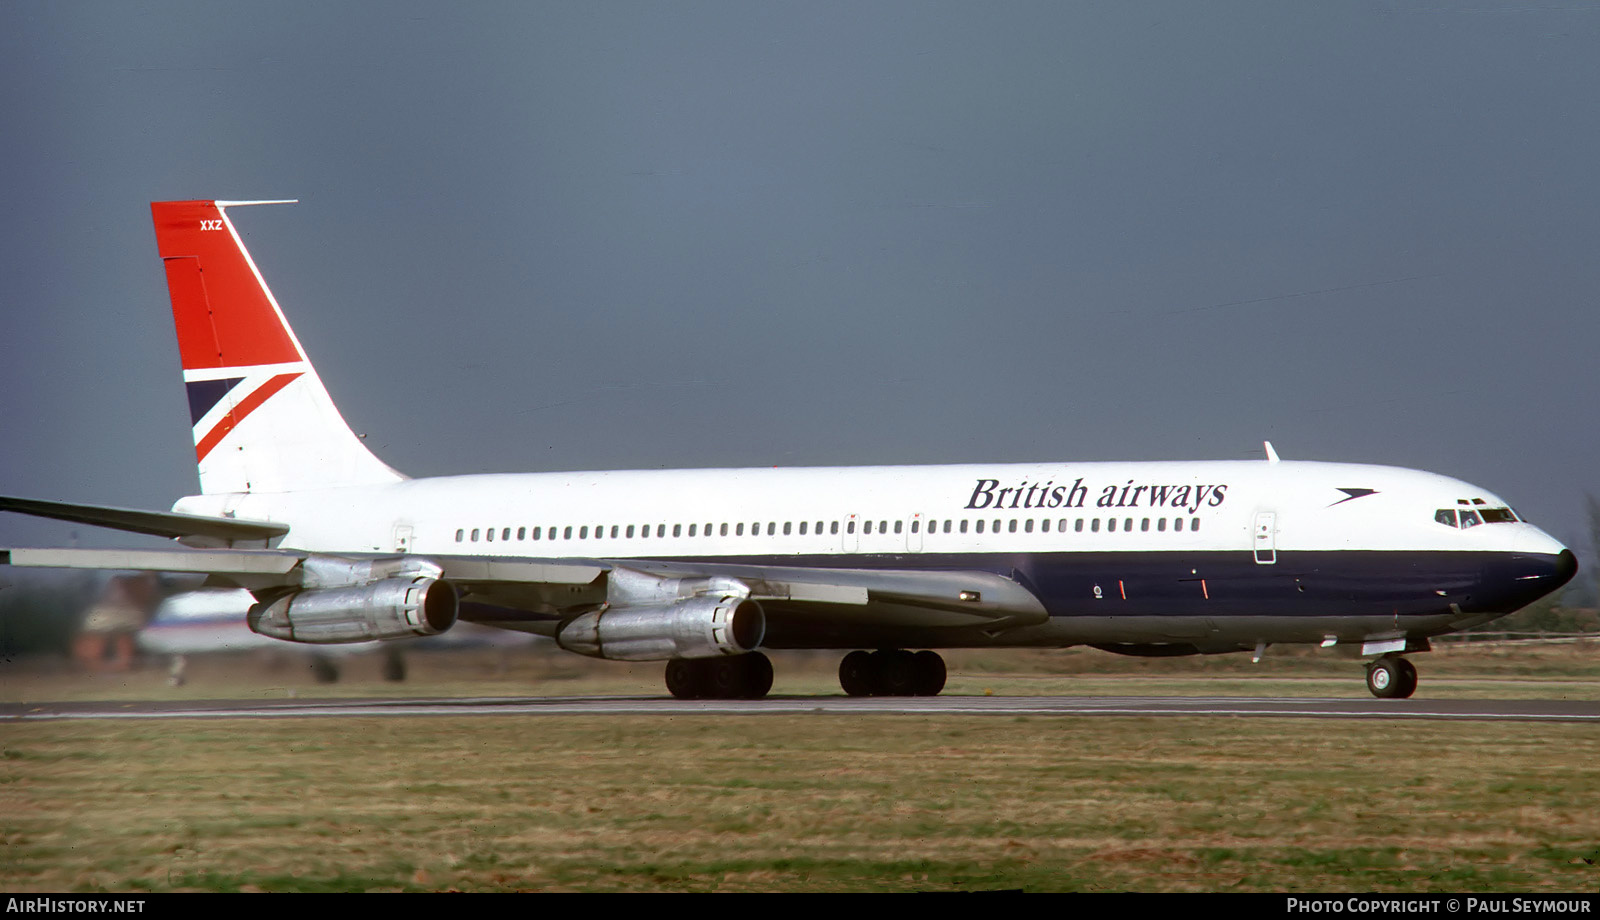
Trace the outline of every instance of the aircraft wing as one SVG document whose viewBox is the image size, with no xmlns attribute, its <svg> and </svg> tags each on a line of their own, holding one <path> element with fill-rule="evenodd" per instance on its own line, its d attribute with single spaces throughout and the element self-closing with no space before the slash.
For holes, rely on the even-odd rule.
<svg viewBox="0 0 1600 920">
<path fill-rule="evenodd" d="M 617 606 L 668 603 L 697 594 L 736 593 L 760 602 L 775 625 L 791 620 L 813 631 L 830 627 L 969 628 L 1001 629 L 1043 623 L 1048 615 L 1039 600 L 1017 581 L 995 572 L 874 569 L 822 569 L 802 567 L 591 559 L 535 559 L 465 556 L 337 556 L 296 550 L 18 548 L 0 552 L 0 565 L 141 570 L 207 574 L 222 582 L 255 590 L 352 584 L 403 568 L 427 567 L 454 585 L 460 593 L 464 619 L 525 630 L 533 623 L 554 621 L 608 604 Z"/>
</svg>

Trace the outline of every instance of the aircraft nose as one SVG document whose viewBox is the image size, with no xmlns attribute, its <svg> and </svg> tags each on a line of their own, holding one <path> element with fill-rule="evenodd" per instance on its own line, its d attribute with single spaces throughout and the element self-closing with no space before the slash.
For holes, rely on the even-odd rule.
<svg viewBox="0 0 1600 920">
<path fill-rule="evenodd" d="M 1575 576 L 1578 568 L 1575 554 L 1569 549 L 1563 549 L 1557 556 L 1556 569 L 1552 576 L 1556 579 L 1555 587 L 1563 586 Z"/>
</svg>

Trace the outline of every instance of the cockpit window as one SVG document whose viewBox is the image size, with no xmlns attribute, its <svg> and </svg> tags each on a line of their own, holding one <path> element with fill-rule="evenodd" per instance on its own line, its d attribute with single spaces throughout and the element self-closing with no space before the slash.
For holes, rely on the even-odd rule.
<svg viewBox="0 0 1600 920">
<path fill-rule="evenodd" d="M 1435 512 L 1435 521 L 1446 526 L 1464 529 L 1482 524 L 1505 523 L 1514 523 L 1522 520 L 1507 506 L 1497 508 L 1465 509 L 1440 509 Z"/>
</svg>

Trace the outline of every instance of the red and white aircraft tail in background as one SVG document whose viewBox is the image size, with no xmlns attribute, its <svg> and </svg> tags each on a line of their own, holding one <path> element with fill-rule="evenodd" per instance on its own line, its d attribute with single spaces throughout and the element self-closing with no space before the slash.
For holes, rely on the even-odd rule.
<svg viewBox="0 0 1600 920">
<path fill-rule="evenodd" d="M 1261 461 L 989 464 L 858 468 L 616 471 L 406 478 L 375 458 L 345 424 L 244 247 L 227 209 L 256 202 L 186 201 L 151 205 L 172 302 L 194 432 L 201 491 L 160 512 L 0 497 L 0 509 L 171 537 L 188 548 L 169 550 L 14 549 L 0 554 L 9 564 L 201 572 L 254 595 L 246 621 L 256 633 L 290 641 L 325 644 L 437 634 L 461 619 L 551 637 L 569 651 L 607 659 L 666 660 L 666 684 L 677 697 L 761 697 L 774 677 L 762 647 L 852 649 L 840 663 L 840 684 L 851 695 L 939 693 L 946 669 L 935 648 L 1087 645 L 1132 656 L 1262 651 L 1272 643 L 1356 644 L 1368 656 L 1367 687 L 1381 698 L 1410 696 L 1417 672 L 1403 653 L 1427 650 L 1429 637 L 1487 622 L 1551 593 L 1574 576 L 1574 555 L 1482 488 L 1434 474 L 1390 467 L 1304 462 Z"/>
</svg>

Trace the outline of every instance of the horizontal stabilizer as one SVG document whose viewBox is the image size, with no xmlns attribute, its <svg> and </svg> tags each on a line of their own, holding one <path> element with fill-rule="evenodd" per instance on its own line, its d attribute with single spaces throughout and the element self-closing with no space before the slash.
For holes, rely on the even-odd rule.
<svg viewBox="0 0 1600 920">
<path fill-rule="evenodd" d="M 56 502 L 0 496 L 0 511 L 10 511 L 35 516 L 105 527 L 118 530 L 172 538 L 185 537 L 205 537 L 225 542 L 244 541 L 262 541 L 287 534 L 288 525 L 186 514 Z"/>
<path fill-rule="evenodd" d="M 15 548 L 0 552 L 0 560 L 10 565 L 24 567 L 114 569 L 198 573 L 228 576 L 270 576 L 269 582 L 294 583 L 286 578 L 303 560 L 304 554 L 270 550 L 154 550 L 55 548 Z"/>
</svg>

